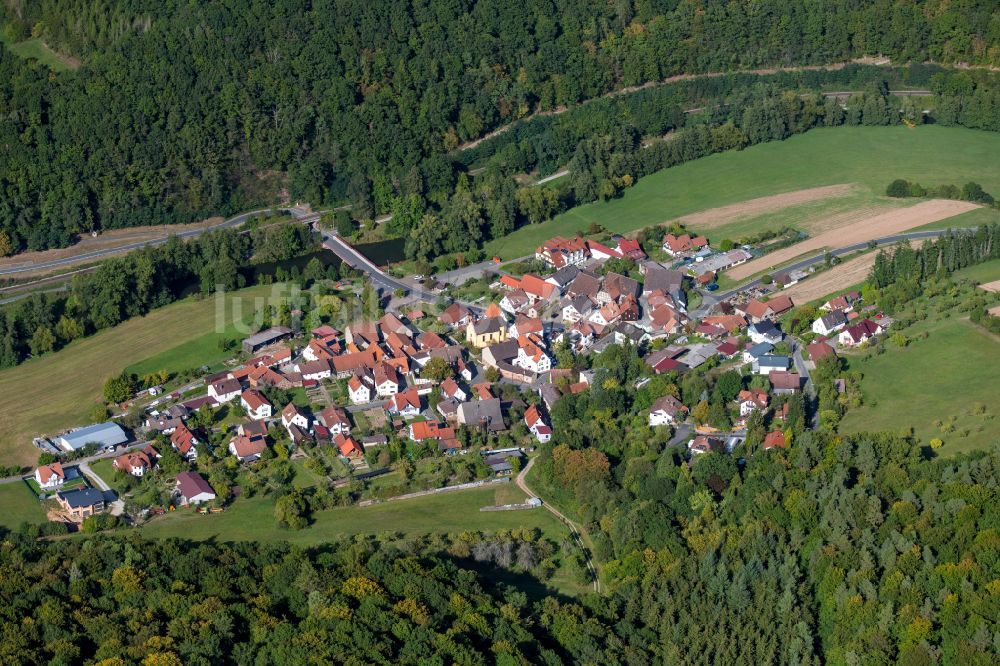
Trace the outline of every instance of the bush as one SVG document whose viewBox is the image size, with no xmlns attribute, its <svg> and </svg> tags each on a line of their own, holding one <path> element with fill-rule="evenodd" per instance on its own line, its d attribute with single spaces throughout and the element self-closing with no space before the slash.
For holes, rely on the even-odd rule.
<svg viewBox="0 0 1000 666">
<path fill-rule="evenodd" d="M 934 438 L 930 440 L 930 445 L 933 450 L 939 450 L 943 445 L 943 440 L 939 438 Z"/>
<path fill-rule="evenodd" d="M 909 196 L 910 187 L 908 182 L 902 179 L 896 179 L 890 183 L 886 190 L 886 195 L 890 197 L 899 198 L 904 198 Z"/>
</svg>

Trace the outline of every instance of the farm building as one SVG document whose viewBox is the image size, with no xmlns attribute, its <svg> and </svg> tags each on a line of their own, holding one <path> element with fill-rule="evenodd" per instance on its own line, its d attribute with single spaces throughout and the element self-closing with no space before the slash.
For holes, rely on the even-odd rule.
<svg viewBox="0 0 1000 666">
<path fill-rule="evenodd" d="M 59 447 L 68 452 L 75 451 L 91 443 L 98 444 L 100 448 L 110 448 L 127 442 L 129 438 L 121 427 L 113 422 L 106 422 L 73 430 L 57 438 L 56 442 Z"/>
<path fill-rule="evenodd" d="M 286 327 L 277 326 L 261 331 L 243 340 L 242 345 L 243 349 L 249 353 L 253 353 L 263 348 L 280 341 L 289 338 L 292 334 L 292 330 Z"/>
</svg>

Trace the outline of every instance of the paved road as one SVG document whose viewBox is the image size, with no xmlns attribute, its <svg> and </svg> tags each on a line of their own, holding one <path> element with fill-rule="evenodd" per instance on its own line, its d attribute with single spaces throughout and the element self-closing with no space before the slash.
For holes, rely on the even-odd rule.
<svg viewBox="0 0 1000 666">
<path fill-rule="evenodd" d="M 695 319 L 700 319 L 707 315 L 715 305 L 751 288 L 763 286 L 759 278 L 744 283 L 733 289 L 723 292 L 710 292 L 701 290 L 703 301 L 700 307 L 689 315 Z M 878 239 L 874 241 L 877 246 L 891 245 L 898 242 L 934 238 L 942 234 L 947 230 L 942 229 L 910 232 L 899 234 Z M 804 269 L 824 261 L 827 253 L 820 253 L 813 256 L 773 270 L 784 272 Z M 829 251 L 829 255 L 837 257 L 864 250 L 869 248 L 869 242 L 864 242 Z M 953 231 L 968 230 L 966 229 L 956 229 Z"/>
<path fill-rule="evenodd" d="M 252 217 L 269 212 L 273 209 L 267 208 L 243 213 L 213 226 L 180 232 L 161 238 L 146 240 L 109 248 L 79 254 L 61 259 L 45 262 L 20 264 L 6 268 L 0 268 L 0 276 L 14 275 L 30 271 L 51 270 L 89 260 L 97 260 L 126 251 L 163 244 L 172 236 L 183 238 L 195 237 L 211 231 L 239 226 L 243 224 Z M 314 219 L 318 219 L 318 213 L 311 213 L 295 208 L 285 208 L 279 210 L 290 214 L 305 222 Z"/>
<path fill-rule="evenodd" d="M 323 238 L 323 245 L 352 267 L 365 273 L 374 285 L 383 291 L 391 293 L 398 290 L 428 302 L 436 302 L 441 295 L 408 284 L 389 275 L 350 245 L 342 240 L 335 234 L 325 230 L 320 230 Z M 480 314 L 484 309 L 477 304 L 444 296 L 450 302 L 458 302 L 470 309 L 473 313 Z"/>
<path fill-rule="evenodd" d="M 592 576 L 594 591 L 599 593 L 601 589 L 600 577 L 598 571 L 591 558 L 589 550 L 584 543 L 581 535 L 581 531 L 575 523 L 567 518 L 547 502 L 543 502 L 542 506 L 568 527 L 584 556 L 587 567 Z M 531 458 L 515 479 L 518 486 L 530 497 L 539 497 L 526 484 L 525 477 L 534 464 L 535 458 Z"/>
</svg>

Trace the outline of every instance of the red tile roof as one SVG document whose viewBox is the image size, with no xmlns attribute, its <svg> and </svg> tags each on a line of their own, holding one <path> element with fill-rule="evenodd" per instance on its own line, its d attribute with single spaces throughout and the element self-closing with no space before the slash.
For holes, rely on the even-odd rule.
<svg viewBox="0 0 1000 666">
<path fill-rule="evenodd" d="M 47 484 L 54 477 L 65 480 L 65 474 L 62 465 L 58 462 L 53 462 L 53 463 L 39 467 L 38 470 L 40 480 L 42 484 Z"/>
</svg>

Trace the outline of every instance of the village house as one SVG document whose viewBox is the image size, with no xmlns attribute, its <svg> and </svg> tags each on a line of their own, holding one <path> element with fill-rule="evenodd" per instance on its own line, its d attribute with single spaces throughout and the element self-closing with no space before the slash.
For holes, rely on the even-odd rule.
<svg viewBox="0 0 1000 666">
<path fill-rule="evenodd" d="M 267 447 L 266 439 L 262 437 L 250 437 L 239 435 L 231 439 L 228 448 L 229 452 L 236 457 L 239 462 L 254 462 L 259 459 L 261 455 Z"/>
<path fill-rule="evenodd" d="M 528 337 L 524 336 L 516 339 L 518 347 L 517 356 L 510 362 L 514 365 L 525 369 L 535 373 L 540 373 L 545 372 L 551 369 L 551 360 L 542 348 Z"/>
<path fill-rule="evenodd" d="M 819 335 L 826 336 L 844 327 L 848 322 L 847 317 L 843 311 L 835 310 L 819 317 L 813 323 L 811 328 L 813 332 Z"/>
<path fill-rule="evenodd" d="M 753 324 L 748 327 L 748 334 L 751 341 L 756 344 L 767 343 L 776 344 L 782 340 L 783 334 L 774 323 L 768 320 L 764 320 Z"/>
<path fill-rule="evenodd" d="M 373 397 L 374 381 L 366 374 L 353 374 L 348 381 L 348 388 L 349 398 L 352 404 L 364 404 L 372 401 Z"/>
<path fill-rule="evenodd" d="M 215 492 L 205 479 L 198 473 L 191 471 L 185 471 L 177 474 L 175 490 L 182 505 L 195 505 L 215 500 L 216 496 Z"/>
<path fill-rule="evenodd" d="M 883 332 L 883 328 L 878 324 L 868 319 L 865 319 L 841 331 L 838 337 L 838 341 L 840 345 L 848 347 L 858 346 L 871 340 Z"/>
<path fill-rule="evenodd" d="M 509 326 L 509 337 L 514 339 L 531 334 L 530 335 L 542 336 L 544 333 L 544 325 L 541 319 L 534 317 L 529 317 L 522 315 L 518 315 L 515 319 L 514 323 Z"/>
<path fill-rule="evenodd" d="M 830 345 L 822 341 L 809 343 L 807 349 L 810 360 L 817 364 L 822 358 L 829 356 L 836 357 L 836 352 Z"/>
<path fill-rule="evenodd" d="M 536 405 L 531 405 L 526 410 L 524 416 L 525 423 L 528 429 L 536 438 L 538 442 L 543 443 L 547 442 L 551 439 L 552 431 L 551 427 L 545 423 L 540 411 Z"/>
<path fill-rule="evenodd" d="M 688 411 L 688 407 L 671 395 L 664 395 L 653 402 L 650 409 L 648 420 L 650 426 L 672 425 L 685 419 Z"/>
<path fill-rule="evenodd" d="M 780 431 L 771 431 L 765 437 L 761 448 L 766 451 L 775 448 L 785 448 L 786 444 L 786 441 L 784 433 Z"/>
<path fill-rule="evenodd" d="M 590 258 L 600 261 L 604 261 L 613 258 L 621 258 L 621 255 L 615 250 L 599 242 L 592 240 L 586 240 L 585 243 Z"/>
<path fill-rule="evenodd" d="M 645 259 L 648 257 L 637 240 L 620 237 L 615 248 L 620 256 L 630 258 L 637 262 Z"/>
<path fill-rule="evenodd" d="M 792 309 L 793 305 L 792 298 L 782 295 L 773 298 L 765 302 L 755 299 L 753 299 L 745 304 L 737 305 L 736 309 L 744 313 L 754 324 L 768 319 L 772 320 Z"/>
<path fill-rule="evenodd" d="M 405 418 L 412 418 L 419 415 L 421 407 L 421 400 L 416 388 L 410 388 L 394 395 L 385 402 L 384 408 L 388 414 Z"/>
<path fill-rule="evenodd" d="M 743 363 L 755 363 L 760 358 L 769 354 L 774 350 L 774 345 L 764 342 L 752 346 L 744 350 L 742 360 Z"/>
<path fill-rule="evenodd" d="M 293 424 L 304 430 L 308 431 L 310 424 L 310 418 L 293 403 L 290 403 L 283 408 L 281 415 L 281 421 L 283 426 L 287 429 Z"/>
<path fill-rule="evenodd" d="M 567 266 L 558 270 L 553 274 L 546 276 L 545 281 L 550 284 L 556 287 L 560 294 L 564 293 L 569 284 L 573 281 L 580 271 L 576 266 Z"/>
<path fill-rule="evenodd" d="M 301 375 L 303 380 L 307 380 L 318 381 L 332 377 L 332 371 L 330 361 L 324 358 L 299 364 L 296 368 Z"/>
<path fill-rule="evenodd" d="M 66 479 L 66 473 L 60 462 L 54 462 L 49 464 L 38 467 L 35 471 L 34 478 L 40 489 L 44 491 L 51 491 L 62 487 Z"/>
<path fill-rule="evenodd" d="M 171 434 L 176 430 L 177 426 L 184 422 L 179 418 L 164 414 L 160 414 L 155 416 L 151 416 L 144 421 L 144 426 L 150 430 L 167 435 Z"/>
<path fill-rule="evenodd" d="M 242 392 L 241 397 L 241 405 L 250 418 L 254 420 L 263 420 L 271 418 L 273 411 L 273 406 L 262 393 L 254 389 L 249 389 Z"/>
<path fill-rule="evenodd" d="M 839 296 L 835 297 L 829 300 L 820 306 L 820 309 L 826 311 L 840 311 L 845 313 L 853 310 L 854 303 L 860 299 L 860 294 L 856 291 L 851 291 Z"/>
<path fill-rule="evenodd" d="M 769 403 L 769 397 L 766 391 L 754 389 L 752 390 L 741 390 L 738 395 L 736 401 L 738 405 L 740 416 L 744 418 L 748 416 L 756 409 L 762 413 L 767 411 Z"/>
<path fill-rule="evenodd" d="M 439 321 L 450 327 L 465 327 L 472 319 L 471 311 L 467 307 L 456 302 L 448 306 L 439 316 Z"/>
<path fill-rule="evenodd" d="M 194 434 L 185 424 L 179 425 L 171 436 L 171 443 L 174 449 L 184 458 L 189 461 L 193 460 L 197 458 L 197 452 L 196 445 L 200 442 Z"/>
<path fill-rule="evenodd" d="M 787 370 L 790 366 L 790 360 L 787 356 L 779 355 L 762 355 L 753 362 L 753 372 L 762 375 L 770 375 L 774 372 Z"/>
<path fill-rule="evenodd" d="M 62 492 L 57 492 L 56 497 L 61 508 L 73 522 L 83 522 L 86 518 L 104 512 L 105 504 L 103 494 L 98 488 L 83 488 Z"/>
<path fill-rule="evenodd" d="M 785 395 L 795 393 L 799 391 L 801 387 L 801 378 L 796 372 L 776 371 L 770 373 L 769 378 L 772 385 L 772 391 L 777 395 Z"/>
<path fill-rule="evenodd" d="M 344 409 L 336 405 L 330 405 L 317 414 L 317 420 L 327 429 L 328 433 L 332 436 L 349 433 L 351 429 L 351 422 L 347 413 Z"/>
<path fill-rule="evenodd" d="M 498 398 L 492 398 L 460 403 L 457 418 L 459 424 L 469 427 L 476 427 L 492 432 L 504 432 L 507 428 L 503 416 L 501 402 Z"/>
<path fill-rule="evenodd" d="M 376 366 L 373 373 L 373 378 L 377 397 L 386 397 L 394 395 L 399 392 L 400 384 L 400 380 L 395 368 L 388 363 L 384 362 Z"/>
<path fill-rule="evenodd" d="M 467 400 L 467 394 L 454 379 L 449 377 L 442 382 L 440 386 L 440 390 L 443 397 L 446 398 L 454 399 L 460 402 Z"/>
<path fill-rule="evenodd" d="M 582 263 L 589 256 L 585 242 L 581 237 L 567 238 L 556 236 L 546 241 L 536 250 L 535 257 L 556 268 Z"/>
<path fill-rule="evenodd" d="M 131 451 L 115 458 L 113 463 L 113 467 L 127 474 L 137 477 L 142 477 L 148 471 L 156 467 L 156 461 L 160 456 L 158 452 L 151 446 L 146 446 L 142 451 Z"/>
<path fill-rule="evenodd" d="M 208 388 L 208 396 L 212 398 L 218 404 L 226 403 L 238 397 L 242 391 L 242 387 L 237 379 L 227 378 L 211 383 Z"/>
<path fill-rule="evenodd" d="M 718 438 L 699 435 L 692 439 L 688 444 L 689 451 L 693 456 L 711 452 L 720 452 L 724 451 L 724 440 Z"/>
<path fill-rule="evenodd" d="M 340 455 L 352 461 L 362 460 L 364 456 L 364 449 L 354 438 L 346 434 L 339 434 L 334 438 L 333 443 L 337 448 Z"/>
<path fill-rule="evenodd" d="M 564 323 L 574 323 L 584 319 L 589 319 L 595 310 L 596 304 L 590 297 L 584 294 L 565 298 L 562 302 L 561 317 Z"/>
<path fill-rule="evenodd" d="M 686 233 L 679 236 L 669 232 L 664 238 L 662 245 L 662 250 L 671 256 L 681 256 L 696 251 L 708 245 L 707 238 L 701 236 L 692 237 Z"/>
</svg>

